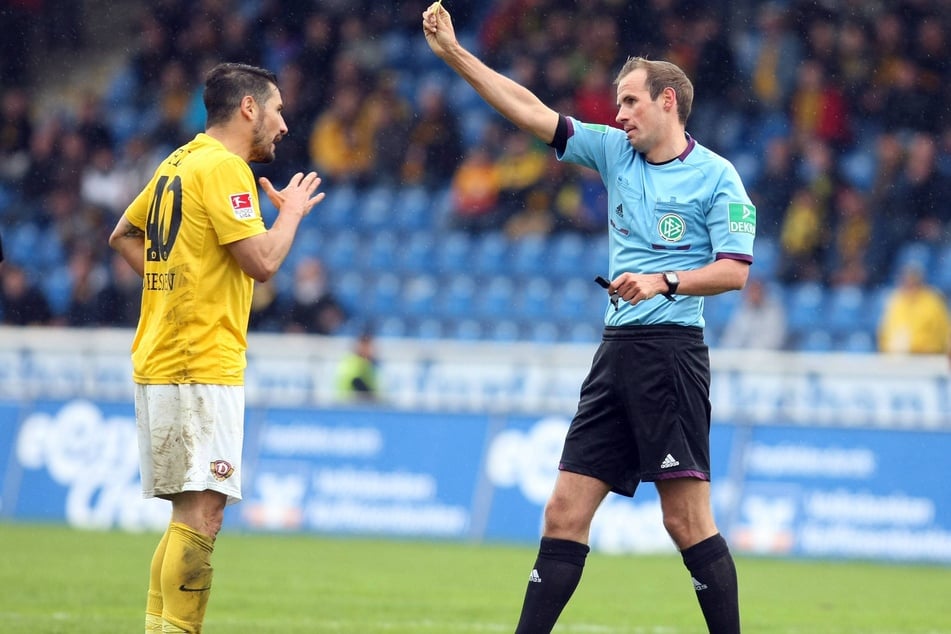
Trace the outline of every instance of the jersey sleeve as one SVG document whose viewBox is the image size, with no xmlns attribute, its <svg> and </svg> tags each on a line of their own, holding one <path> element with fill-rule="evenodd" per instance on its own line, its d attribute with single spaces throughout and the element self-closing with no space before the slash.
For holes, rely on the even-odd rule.
<svg viewBox="0 0 951 634">
<path fill-rule="evenodd" d="M 204 188 L 204 201 L 210 221 L 217 235 L 219 244 L 224 245 L 257 235 L 266 231 L 260 209 L 257 188 L 250 168 L 238 156 L 221 162 L 212 172 Z"/>
<path fill-rule="evenodd" d="M 567 116 L 567 142 L 564 152 L 558 152 L 557 156 L 559 160 L 576 164 L 591 168 L 599 172 L 603 181 L 607 183 L 615 161 L 625 154 L 624 148 L 627 144 L 627 138 L 621 130 L 606 125 L 584 123 Z"/>
<path fill-rule="evenodd" d="M 712 203 L 707 221 L 713 254 L 716 259 L 734 259 L 752 263 L 753 259 L 753 246 L 756 230 L 756 210 L 747 193 L 735 168 L 730 163 L 725 163 L 721 176 L 719 185 L 714 191 Z"/>
<path fill-rule="evenodd" d="M 123 214 L 129 223 L 138 228 L 144 230 L 146 226 L 149 202 L 152 200 L 152 193 L 154 189 L 154 179 L 149 185 L 141 191 L 127 208 Z"/>
</svg>

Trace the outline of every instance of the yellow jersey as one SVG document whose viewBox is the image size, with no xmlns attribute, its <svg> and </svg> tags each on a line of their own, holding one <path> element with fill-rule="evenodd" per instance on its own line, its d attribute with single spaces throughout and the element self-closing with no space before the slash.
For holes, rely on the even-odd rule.
<svg viewBox="0 0 951 634">
<path fill-rule="evenodd" d="M 202 133 L 167 157 L 156 170 L 152 180 L 125 211 L 126 219 L 145 233 L 143 292 L 140 317 L 132 346 L 133 379 L 141 384 L 175 384 L 190 383 L 242 385 L 246 363 L 247 332 L 254 280 L 243 271 L 224 245 L 265 232 L 255 181 L 249 165 L 240 157 L 228 151 L 220 141 Z"/>
</svg>

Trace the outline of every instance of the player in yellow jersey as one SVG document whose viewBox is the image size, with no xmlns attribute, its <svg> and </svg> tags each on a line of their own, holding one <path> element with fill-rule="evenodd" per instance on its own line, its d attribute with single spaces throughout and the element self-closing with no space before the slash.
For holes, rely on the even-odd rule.
<svg viewBox="0 0 951 634">
<path fill-rule="evenodd" d="M 212 579 L 211 555 L 226 505 L 241 499 L 245 349 L 253 283 L 270 279 L 286 258 L 302 218 L 326 195 L 316 192 L 321 180 L 316 173 L 297 173 L 280 192 L 264 177 L 259 184 L 280 213 L 269 230 L 265 226 L 260 212 L 257 188 L 249 163 L 273 161 L 276 145 L 288 131 L 282 115 L 283 103 L 276 76 L 270 71 L 242 64 L 219 64 L 207 74 L 203 97 L 207 113 L 206 130 L 163 160 L 150 182 L 126 210 L 108 241 L 143 278 L 141 313 L 132 348 L 143 495 L 172 500 L 171 521 L 152 558 L 146 613 L 146 632 L 201 632 Z"/>
</svg>

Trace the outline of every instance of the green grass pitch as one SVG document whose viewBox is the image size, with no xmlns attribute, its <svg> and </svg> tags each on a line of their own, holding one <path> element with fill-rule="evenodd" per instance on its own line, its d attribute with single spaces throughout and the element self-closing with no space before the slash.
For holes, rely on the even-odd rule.
<svg viewBox="0 0 951 634">
<path fill-rule="evenodd" d="M 533 547 L 333 538 L 304 535 L 239 534 L 222 532 L 214 556 L 215 580 L 204 629 L 207 634 L 473 634 L 512 633 L 535 551 Z M 6 634 L 119 634 L 143 632 L 143 609 L 148 563 L 158 535 L 79 531 L 59 526 L 0 524 L 0 630 Z M 736 559 L 740 577 L 744 632 L 786 634 L 951 634 L 951 567 L 802 561 L 742 557 Z M 677 556 L 612 556 L 591 554 L 581 583 L 555 631 L 563 634 L 701 634 L 705 631 L 690 581 Z"/>
</svg>

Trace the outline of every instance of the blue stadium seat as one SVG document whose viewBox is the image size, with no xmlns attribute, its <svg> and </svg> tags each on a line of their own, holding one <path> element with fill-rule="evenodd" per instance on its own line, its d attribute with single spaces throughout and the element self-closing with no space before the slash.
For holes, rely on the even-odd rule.
<svg viewBox="0 0 951 634">
<path fill-rule="evenodd" d="M 478 317 L 486 319 L 506 319 L 514 316 L 517 291 L 515 282 L 511 277 L 499 275 L 489 278 L 474 296 L 471 301 L 472 310 Z"/>
<path fill-rule="evenodd" d="M 70 303 L 73 286 L 72 278 L 67 268 L 63 266 L 51 274 L 43 277 L 41 284 L 41 288 L 49 304 L 51 310 L 54 316 L 60 316 L 65 315 Z"/>
<path fill-rule="evenodd" d="M 412 232 L 402 243 L 396 254 L 392 267 L 396 270 L 406 274 L 436 273 L 433 269 L 434 262 L 433 257 L 433 251 L 435 247 L 435 235 L 427 231 Z"/>
<path fill-rule="evenodd" d="M 400 302 L 402 307 L 402 311 L 412 316 L 419 318 L 432 316 L 435 312 L 435 302 L 438 292 L 438 286 L 437 279 L 430 275 L 420 275 L 405 279 Z"/>
<path fill-rule="evenodd" d="M 825 325 L 834 337 L 840 337 L 858 329 L 864 329 L 868 323 L 866 311 L 866 295 L 861 287 L 854 285 L 835 287 L 826 291 L 827 296 Z"/>
<path fill-rule="evenodd" d="M 441 275 L 450 275 L 456 273 L 471 272 L 472 266 L 471 257 L 473 240 L 470 234 L 462 231 L 454 231 L 442 236 L 441 240 L 435 245 L 435 264 L 436 272 Z"/>
<path fill-rule="evenodd" d="M 364 269 L 358 259 L 363 257 L 360 238 L 356 231 L 344 230 L 327 236 L 322 259 L 328 269 L 338 272 L 355 269 Z"/>
<path fill-rule="evenodd" d="M 521 334 L 519 325 L 515 320 L 507 319 L 497 319 L 489 322 L 487 339 L 498 342 L 514 342 L 521 339 Z"/>
<path fill-rule="evenodd" d="M 816 282 L 801 282 L 792 285 L 788 288 L 786 294 L 787 324 L 790 335 L 797 339 L 812 330 L 820 329 L 825 326 L 824 303 L 824 291 L 822 285 Z"/>
<path fill-rule="evenodd" d="M 525 276 L 549 274 L 552 263 L 548 243 L 545 237 L 537 234 L 525 236 L 513 242 L 511 246 L 511 273 L 516 275 Z"/>
<path fill-rule="evenodd" d="M 781 250 L 776 240 L 768 237 L 757 237 L 754 244 L 754 259 L 750 274 L 757 276 L 762 279 L 775 279 L 781 255 Z"/>
<path fill-rule="evenodd" d="M 433 317 L 419 320 L 411 331 L 412 335 L 416 338 L 424 340 L 438 340 L 445 337 L 445 327 L 442 320 Z"/>
<path fill-rule="evenodd" d="M 932 271 L 932 283 L 947 296 L 951 297 L 951 243 L 942 247 L 936 256 L 934 265 Z"/>
<path fill-rule="evenodd" d="M 592 277 L 597 274 L 604 257 L 604 253 L 591 251 L 587 241 L 583 236 L 575 233 L 562 233 L 550 239 L 550 251 L 547 259 L 550 272 L 559 275 L 578 275 L 590 273 Z"/>
<path fill-rule="evenodd" d="M 334 229 L 351 229 L 359 225 L 355 216 L 357 209 L 358 198 L 356 189 L 352 185 L 342 184 L 333 187 L 328 193 L 324 201 L 314 208 L 307 218 L 314 216 L 319 222 L 319 226 Z"/>
<path fill-rule="evenodd" d="M 399 237 L 392 231 L 376 229 L 371 234 L 363 254 L 359 259 L 358 265 L 364 270 L 371 271 L 391 271 L 397 258 L 397 254 L 402 247 Z"/>
<path fill-rule="evenodd" d="M 600 322 L 581 322 L 567 326 L 565 337 L 566 341 L 572 343 L 595 343 L 600 342 L 603 330 L 603 327 Z"/>
<path fill-rule="evenodd" d="M 835 348 L 840 351 L 859 354 L 865 354 L 877 352 L 877 344 L 874 333 L 867 331 L 856 331 L 845 335 L 836 341 Z"/>
<path fill-rule="evenodd" d="M 830 352 L 834 350 L 833 339 L 832 335 L 826 330 L 822 329 L 815 329 L 803 333 L 795 340 L 794 349 L 803 352 Z"/>
<path fill-rule="evenodd" d="M 402 315 L 402 306 L 400 301 L 402 281 L 398 275 L 391 273 L 383 273 L 374 277 L 369 284 L 369 289 L 365 299 L 368 310 L 376 317 L 381 317 L 391 315 Z"/>
<path fill-rule="evenodd" d="M 397 223 L 397 210 L 395 204 L 396 198 L 393 189 L 385 185 L 378 185 L 362 192 L 357 198 L 356 204 L 359 226 L 368 230 L 373 230 L 390 227 Z"/>
<path fill-rule="evenodd" d="M 503 234 L 496 232 L 479 235 L 474 245 L 472 257 L 472 267 L 474 272 L 485 275 L 502 274 L 510 275 L 509 264 L 509 258 L 510 244 Z"/>
<path fill-rule="evenodd" d="M 548 320 L 541 320 L 539 321 L 530 321 L 527 326 L 526 331 L 526 337 L 529 341 L 539 343 L 557 343 L 560 339 L 560 331 L 558 326 L 554 321 Z"/>
<path fill-rule="evenodd" d="M 390 222 L 399 228 L 412 231 L 427 229 L 433 227 L 432 209 L 431 211 L 432 201 L 430 194 L 424 187 L 418 186 L 400 188 L 394 199 L 392 215 Z"/>
<path fill-rule="evenodd" d="M 344 271 L 339 274 L 330 278 L 331 286 L 335 295 L 340 301 L 350 315 L 358 314 L 365 311 L 367 280 L 359 271 Z"/>
<path fill-rule="evenodd" d="M 406 320 L 400 317 L 395 316 L 391 316 L 383 319 L 375 329 L 375 335 L 379 337 L 394 338 L 400 338 L 408 336 L 409 330 L 408 325 Z"/>
<path fill-rule="evenodd" d="M 470 275 L 455 275 L 445 281 L 436 302 L 437 311 L 440 316 L 457 319 L 468 317 L 473 313 L 477 287 L 475 278 Z"/>
<path fill-rule="evenodd" d="M 571 277 L 555 287 L 553 300 L 557 317 L 564 322 L 599 320 L 602 313 L 607 296 L 594 282 L 582 277 Z M 595 297 L 592 293 L 592 289 L 601 290 Z"/>
<path fill-rule="evenodd" d="M 545 277 L 528 278 L 519 289 L 516 295 L 516 305 L 519 317 L 527 319 L 554 319 L 556 315 L 555 300 L 551 284 Z"/>
<path fill-rule="evenodd" d="M 465 341 L 477 341 L 483 339 L 483 326 L 477 319 L 466 318 L 453 323 L 450 332 L 451 338 Z"/>
<path fill-rule="evenodd" d="M 908 242 L 900 246 L 894 259 L 892 269 L 892 281 L 898 281 L 904 268 L 909 265 L 917 265 L 926 273 L 930 271 L 933 262 L 935 258 L 935 250 L 931 245 L 921 242 Z"/>
</svg>

